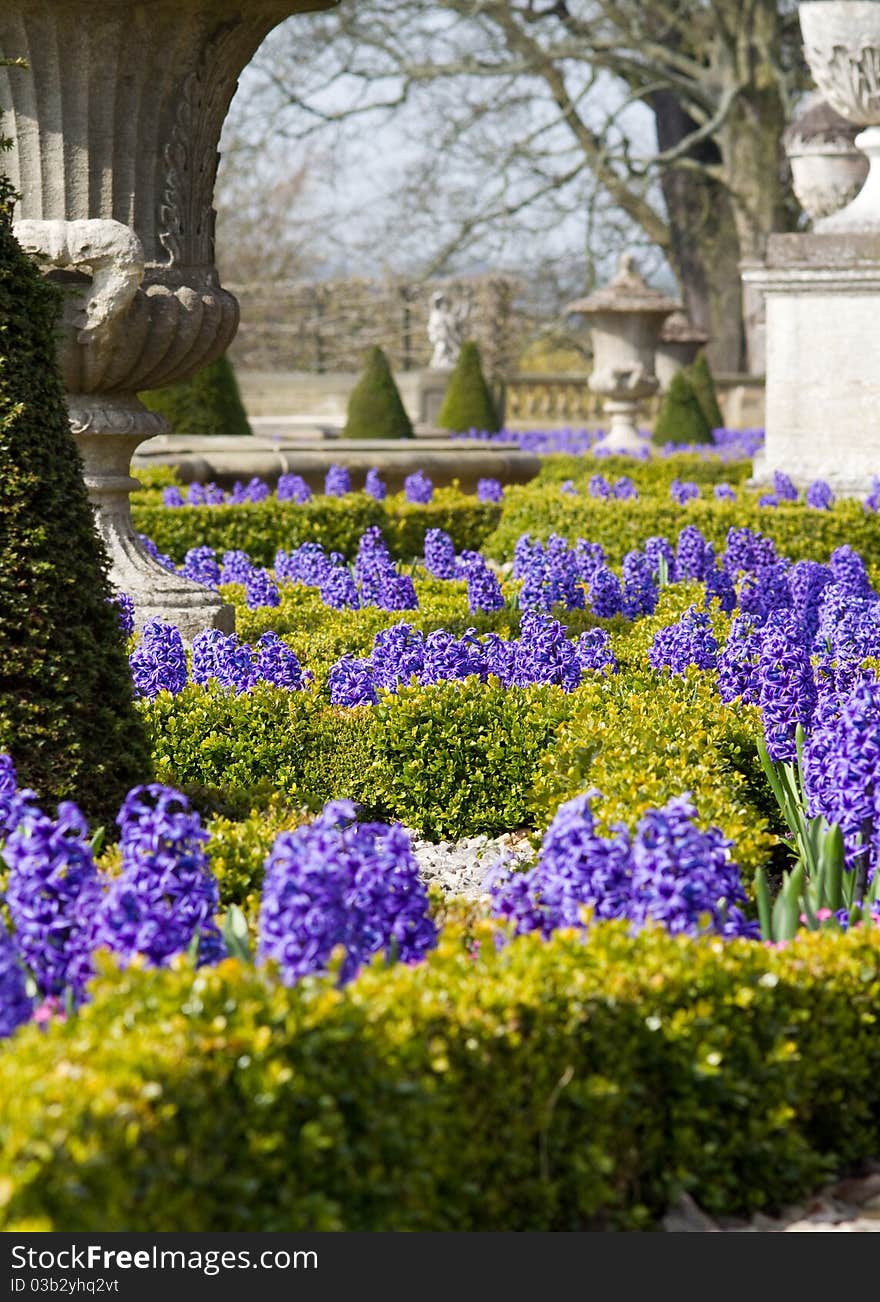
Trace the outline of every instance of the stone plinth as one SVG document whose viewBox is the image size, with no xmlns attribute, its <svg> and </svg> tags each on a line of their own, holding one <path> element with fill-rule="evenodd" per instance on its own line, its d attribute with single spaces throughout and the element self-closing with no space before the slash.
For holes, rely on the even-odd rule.
<svg viewBox="0 0 880 1302">
<path fill-rule="evenodd" d="M 452 372 L 447 369 L 427 369 L 419 372 L 418 391 L 418 422 L 423 425 L 436 428 L 439 414 Z"/>
<path fill-rule="evenodd" d="M 142 444 L 132 462 L 133 473 L 150 466 L 167 465 L 174 467 L 183 482 L 214 482 L 226 488 L 257 475 L 273 486 L 282 473 L 299 473 L 315 492 L 323 492 L 324 478 L 331 464 L 345 465 L 350 471 L 354 490 L 362 489 L 367 471 L 375 466 L 390 492 L 400 491 L 407 476 L 421 469 L 437 487 L 449 485 L 456 479 L 464 492 L 475 493 L 479 478 L 495 478 L 506 484 L 526 483 L 538 475 L 541 464 L 538 456 L 521 450 L 513 443 L 493 443 L 445 438 L 410 440 L 333 440 L 326 443 L 225 436 L 192 438 L 160 435 Z"/>
<path fill-rule="evenodd" d="M 762 463 L 755 467 L 756 479 L 770 479 L 776 469 L 786 471 L 799 485 L 823 478 L 838 492 L 857 494 L 868 490 L 880 464 L 880 234 L 813 234 L 771 236 L 765 265 L 744 271 L 744 280 L 765 295 L 767 312 L 766 441 Z"/>
</svg>

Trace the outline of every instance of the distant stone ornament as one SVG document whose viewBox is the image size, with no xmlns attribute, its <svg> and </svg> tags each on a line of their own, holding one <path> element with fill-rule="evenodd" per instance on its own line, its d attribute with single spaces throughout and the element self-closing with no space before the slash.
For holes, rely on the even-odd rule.
<svg viewBox="0 0 880 1302">
<path fill-rule="evenodd" d="M 213 192 L 221 128 L 240 73 L 270 30 L 290 14 L 330 7 L 335 0 L 2 0 L 0 7 L 0 57 L 23 60 L 25 67 L 0 67 L 0 110 L 14 146 L 2 163 L 21 199 L 16 208 L 16 237 L 67 290 L 58 346 L 72 428 L 83 459 L 87 486 L 110 558 L 112 583 L 133 597 L 138 624 L 156 615 L 177 624 L 186 639 L 207 625 L 232 629 L 234 611 L 212 590 L 162 568 L 144 551 L 132 527 L 129 504 L 131 456 L 142 441 L 168 430 L 167 421 L 144 408 L 136 394 L 186 379 L 227 350 L 239 323 L 236 299 L 220 287 L 214 263 Z"/>
<path fill-rule="evenodd" d="M 602 443 L 605 448 L 621 451 L 638 451 L 644 446 L 636 425 L 641 402 L 657 391 L 658 381 L 655 371 L 655 357 L 663 321 L 681 305 L 650 288 L 639 273 L 634 254 L 627 252 L 621 256 L 617 272 L 608 285 L 585 298 L 569 304 L 566 313 L 583 316 L 592 329 L 593 367 L 588 387 L 605 398 L 603 410 L 610 418 L 610 428 Z"/>
<path fill-rule="evenodd" d="M 880 4 L 875 0 L 812 0 L 799 6 L 799 18 L 804 41 L 804 53 L 815 81 L 823 97 L 833 109 L 849 122 L 864 129 L 855 138 L 855 144 L 868 158 L 870 166 L 866 182 L 854 199 L 839 210 L 818 220 L 815 225 L 816 232 L 874 232 L 880 230 L 880 139 Z"/>
<path fill-rule="evenodd" d="M 867 177 L 869 165 L 867 157 L 854 143 L 859 131 L 858 126 L 846 119 L 817 94 L 811 94 L 782 136 L 792 173 L 792 184 L 796 197 L 811 221 L 816 222 L 838 211 L 855 198 Z"/>
<path fill-rule="evenodd" d="M 427 336 L 433 350 L 430 365 L 432 370 L 451 370 L 456 364 L 464 339 L 471 308 L 470 300 L 463 298 L 454 303 L 442 290 L 432 294 L 427 326 Z"/>
<path fill-rule="evenodd" d="M 700 349 L 709 342 L 709 335 L 691 322 L 685 311 L 674 311 L 663 323 L 655 358 L 655 370 L 661 389 L 665 390 L 676 373 L 694 361 Z"/>
</svg>

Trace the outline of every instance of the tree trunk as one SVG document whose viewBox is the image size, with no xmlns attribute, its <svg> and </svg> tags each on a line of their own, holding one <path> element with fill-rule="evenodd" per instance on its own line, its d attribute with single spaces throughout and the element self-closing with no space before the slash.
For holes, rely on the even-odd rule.
<svg viewBox="0 0 880 1302">
<path fill-rule="evenodd" d="M 661 185 L 667 209 L 670 232 L 670 256 L 689 318 L 712 337 L 707 351 L 712 367 L 720 371 L 740 371 L 745 360 L 742 303 L 739 272 L 740 244 L 733 206 L 723 186 L 702 170 L 672 164 L 661 172 Z M 657 91 L 649 99 L 654 113 L 659 151 L 671 150 L 698 128 L 672 91 Z M 713 141 L 703 141 L 686 156 L 700 167 L 718 167 L 722 159 Z"/>
</svg>

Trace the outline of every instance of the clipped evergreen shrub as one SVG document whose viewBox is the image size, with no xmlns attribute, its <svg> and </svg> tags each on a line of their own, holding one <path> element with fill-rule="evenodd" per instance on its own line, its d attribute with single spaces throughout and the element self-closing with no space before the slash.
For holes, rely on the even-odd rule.
<svg viewBox="0 0 880 1302">
<path fill-rule="evenodd" d="M 724 419 L 719 405 L 713 376 L 705 352 L 701 351 L 687 370 L 687 375 L 695 393 L 711 430 L 724 427 Z"/>
<path fill-rule="evenodd" d="M 662 398 L 652 437 L 654 444 L 664 445 L 668 443 L 685 444 L 712 443 L 712 426 L 706 416 L 695 389 L 684 370 L 679 370 L 673 377 Z"/>
<path fill-rule="evenodd" d="M 382 349 L 377 346 L 369 349 L 364 370 L 349 399 L 346 424 L 342 437 L 353 439 L 385 439 L 412 438 L 414 434 L 412 424 L 403 404 L 386 356 Z"/>
<path fill-rule="evenodd" d="M 0 175 L 0 751 L 12 754 L 21 784 L 33 787 L 46 805 L 61 799 L 75 799 L 92 819 L 110 824 L 127 789 L 148 777 L 150 767 L 144 731 L 135 710 L 124 639 L 111 598 L 107 557 L 97 533 L 83 478 L 83 466 L 70 430 L 61 380 L 55 357 L 55 333 L 60 304 L 58 293 L 20 249 L 12 234 L 13 193 L 9 182 Z"/>
<path fill-rule="evenodd" d="M 147 407 L 162 414 L 169 420 L 174 434 L 190 436 L 236 435 L 251 436 L 252 432 L 240 394 L 232 363 L 224 354 L 199 371 L 189 380 L 160 389 L 147 391 L 139 395 Z"/>
<path fill-rule="evenodd" d="M 473 429 L 498 432 L 500 424 L 497 408 L 483 373 L 478 346 L 474 341 L 467 341 L 462 346 L 456 366 L 451 375 L 444 399 L 436 421 L 441 428 L 454 432 L 461 432 Z"/>
<path fill-rule="evenodd" d="M 340 990 L 333 975 L 285 989 L 273 974 L 231 960 L 214 967 L 106 969 L 94 987 L 94 1001 L 65 1022 L 25 1026 L 0 1056 L 0 1228 L 3 1232 L 214 1231 L 521 1231 L 650 1230 L 684 1190 L 711 1215 L 772 1211 L 813 1192 L 831 1177 L 878 1153 L 880 1110 L 880 931 L 802 933 L 781 951 L 751 942 L 672 936 L 652 927 L 633 937 L 621 921 L 592 927 L 587 944 L 579 931 L 523 937 L 497 949 L 490 923 L 445 928 L 437 950 L 419 965 L 376 963 Z"/>
</svg>

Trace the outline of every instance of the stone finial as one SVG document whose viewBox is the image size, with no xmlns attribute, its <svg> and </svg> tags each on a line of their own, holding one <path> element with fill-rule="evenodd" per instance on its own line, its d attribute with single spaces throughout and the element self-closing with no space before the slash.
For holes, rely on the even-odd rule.
<svg viewBox="0 0 880 1302">
<path fill-rule="evenodd" d="M 567 313 L 593 314 L 606 312 L 667 315 L 681 305 L 648 286 L 639 272 L 633 251 L 626 251 L 620 255 L 617 271 L 607 285 L 595 291 L 585 298 L 570 303 L 566 309 Z"/>
<path fill-rule="evenodd" d="M 692 323 L 690 319 L 682 309 L 672 313 L 664 322 L 661 330 L 660 339 L 660 344 L 690 344 L 698 347 L 707 344 L 710 338 L 709 334 Z"/>
</svg>

